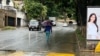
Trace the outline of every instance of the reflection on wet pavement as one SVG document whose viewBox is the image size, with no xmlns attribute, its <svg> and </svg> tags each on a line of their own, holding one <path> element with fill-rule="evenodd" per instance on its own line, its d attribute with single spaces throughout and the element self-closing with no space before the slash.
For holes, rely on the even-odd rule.
<svg viewBox="0 0 100 56">
<path fill-rule="evenodd" d="M 7 34 L 4 30 L 4 32 L 0 32 L 1 35 L 0 36 L 2 39 L 0 41 L 0 50 L 14 50 L 18 51 L 19 49 L 19 51 L 30 52 L 43 52 L 41 51 L 46 52 L 61 52 L 66 53 L 66 52 L 70 53 L 74 53 L 75 52 L 74 48 L 75 50 L 76 46 L 75 32 L 76 28 L 75 30 L 74 28 L 70 26 L 71 27 L 63 27 L 55 26 L 57 27 L 53 27 L 53 31 L 51 37 L 49 46 L 47 46 L 46 42 L 45 33 L 41 31 L 28 31 L 28 29 L 26 28 L 21 28 L 17 29 L 17 32 L 16 30 L 12 31 L 7 31 Z M 9 36 L 7 36 L 3 33 L 5 33 Z M 11 37 L 11 36 L 15 36 L 16 37 Z"/>
</svg>

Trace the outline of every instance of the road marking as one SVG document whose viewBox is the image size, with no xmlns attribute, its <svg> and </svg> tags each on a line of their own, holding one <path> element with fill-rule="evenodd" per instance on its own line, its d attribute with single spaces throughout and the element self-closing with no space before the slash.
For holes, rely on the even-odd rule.
<svg viewBox="0 0 100 56">
<path fill-rule="evenodd" d="M 6 55 L 9 56 L 24 56 L 25 54 L 25 53 L 21 51 L 17 51 L 17 52 Z"/>
<path fill-rule="evenodd" d="M 99 44 L 97 44 L 95 49 L 95 53 L 99 53 L 100 51 L 100 42 L 97 43 Z"/>
<path fill-rule="evenodd" d="M 31 39 L 30 35 L 31 35 L 29 30 L 29 47 L 30 45 L 30 37 Z"/>
<path fill-rule="evenodd" d="M 56 53 L 52 52 L 50 53 L 49 53 L 45 56 L 75 56 L 75 54 L 71 53 Z"/>
<path fill-rule="evenodd" d="M 20 51 L 16 51 L 16 52 L 8 54 L 2 54 L 2 56 L 4 55 L 7 56 L 40 56 L 44 55 L 49 56 L 75 56 L 75 54 L 71 53 L 58 53 L 50 52 L 52 53 L 45 52 L 47 53 L 41 52 L 26 52 Z"/>
<path fill-rule="evenodd" d="M 38 34 L 35 30 L 35 37 L 37 42 L 38 38 L 38 36 L 37 38 Z"/>
<path fill-rule="evenodd" d="M 38 32 L 36 30 L 35 32 L 34 36 L 35 34 L 35 39 L 37 39 L 33 42 L 38 42 L 39 40 L 38 36 Z M 29 38 L 28 36 L 29 40 L 29 45 L 30 47 L 31 37 L 31 31 L 29 31 Z"/>
<path fill-rule="evenodd" d="M 28 36 L 29 41 L 29 45 L 30 47 L 31 38 L 31 34 L 32 34 L 30 30 L 29 32 L 29 38 Z M 34 36 L 35 34 L 35 39 L 37 39 L 33 42 L 37 42 L 38 40 L 37 34 L 39 33 L 35 32 Z"/>
<path fill-rule="evenodd" d="M 47 53 L 41 52 L 27 52 L 19 51 L 15 51 L 17 52 L 3 54 L 0 54 L 0 56 L 44 56 L 48 53 L 46 52 Z"/>
</svg>

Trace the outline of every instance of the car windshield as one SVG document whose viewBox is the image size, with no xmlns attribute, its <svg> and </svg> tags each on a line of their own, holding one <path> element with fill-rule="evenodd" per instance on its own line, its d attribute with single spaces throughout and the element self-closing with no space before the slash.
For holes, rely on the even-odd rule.
<svg viewBox="0 0 100 56">
<path fill-rule="evenodd" d="M 30 25 L 37 25 L 39 23 L 36 21 L 30 21 Z"/>
<path fill-rule="evenodd" d="M 29 23 L 31 24 L 37 24 L 39 22 L 33 21 L 31 22 Z"/>
</svg>

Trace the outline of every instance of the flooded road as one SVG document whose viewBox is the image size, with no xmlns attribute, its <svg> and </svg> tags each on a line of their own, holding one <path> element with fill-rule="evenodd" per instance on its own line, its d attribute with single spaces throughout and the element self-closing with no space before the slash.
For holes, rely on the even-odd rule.
<svg viewBox="0 0 100 56">
<path fill-rule="evenodd" d="M 0 31 L 0 50 L 17 50 L 17 51 L 19 50 L 29 52 L 65 52 L 74 53 L 76 48 L 77 48 L 76 45 L 75 33 L 76 27 L 75 25 L 72 26 L 62 27 L 62 23 L 58 23 L 58 25 L 54 27 L 53 26 L 53 31 L 51 35 L 50 41 L 50 45 L 49 47 L 46 43 L 45 33 L 42 31 L 45 29 L 43 29 L 40 31 L 29 31 L 27 27 L 19 28 L 18 28 L 15 30 Z"/>
</svg>

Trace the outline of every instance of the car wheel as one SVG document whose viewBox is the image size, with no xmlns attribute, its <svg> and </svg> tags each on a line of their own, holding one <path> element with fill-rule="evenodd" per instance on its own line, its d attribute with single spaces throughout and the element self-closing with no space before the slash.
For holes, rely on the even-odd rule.
<svg viewBox="0 0 100 56">
<path fill-rule="evenodd" d="M 37 32 L 38 31 L 42 30 L 40 28 L 42 27 L 38 26 L 37 28 Z"/>
<path fill-rule="evenodd" d="M 37 31 L 39 31 L 39 28 L 37 28 Z"/>
<path fill-rule="evenodd" d="M 34 29 L 31 30 L 34 31 Z"/>
<path fill-rule="evenodd" d="M 56 26 L 56 25 L 57 24 L 53 25 Z"/>
<path fill-rule="evenodd" d="M 39 31 L 41 31 L 41 28 L 39 28 Z"/>
</svg>

